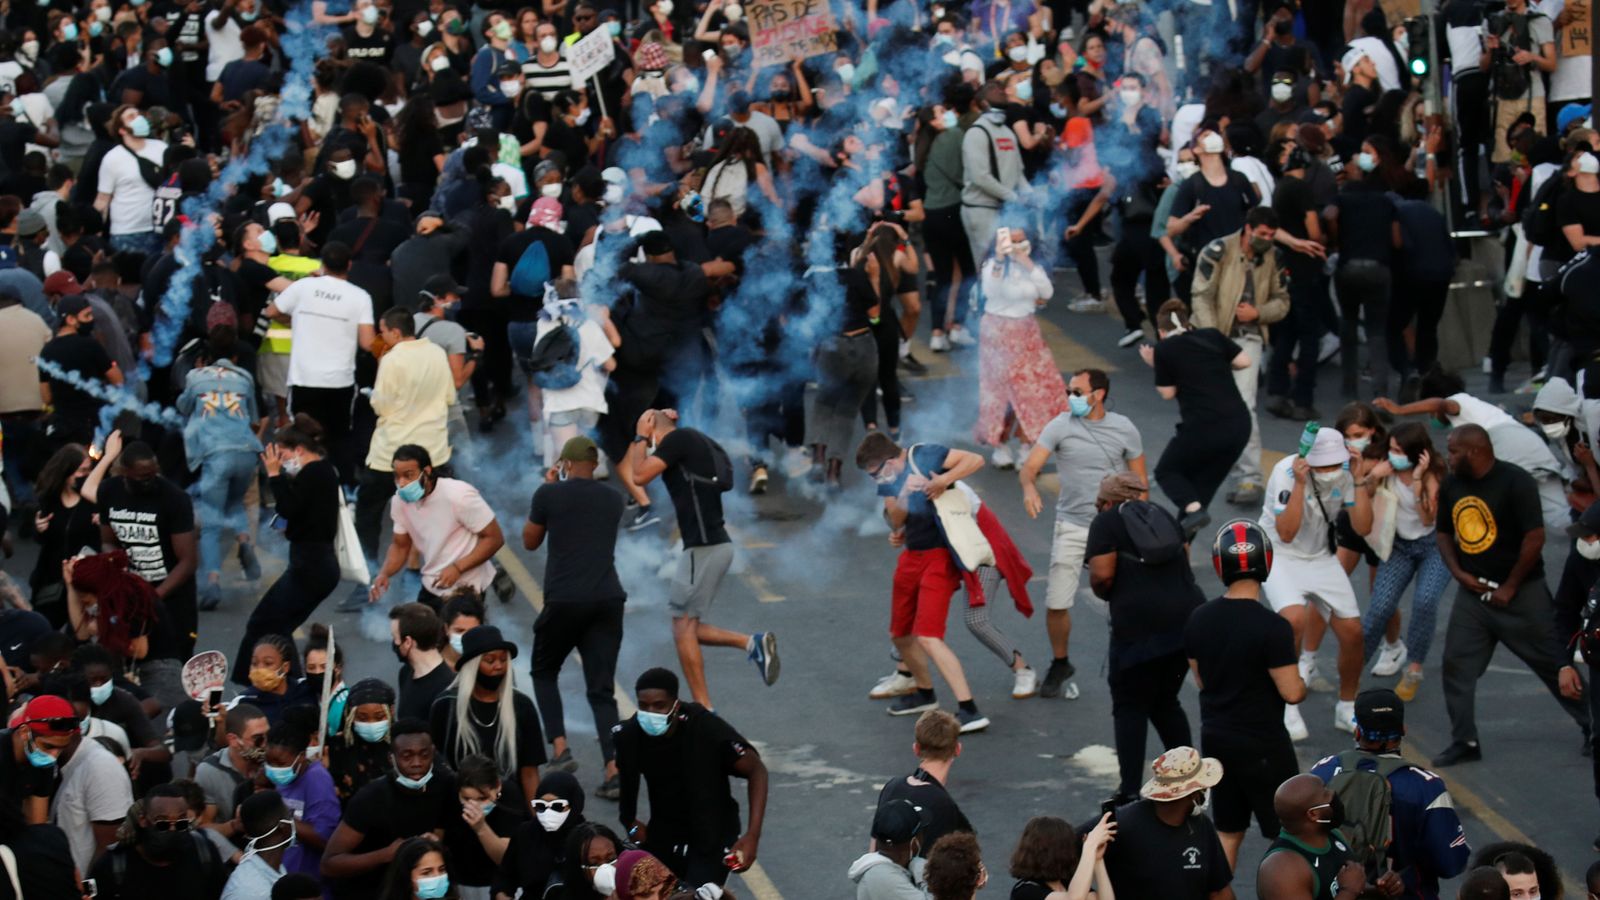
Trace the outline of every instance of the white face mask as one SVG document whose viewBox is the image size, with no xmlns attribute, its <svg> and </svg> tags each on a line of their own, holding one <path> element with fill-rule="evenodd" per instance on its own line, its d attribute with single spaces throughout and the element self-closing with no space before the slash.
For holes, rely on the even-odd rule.
<svg viewBox="0 0 1600 900">
<path fill-rule="evenodd" d="M 417 24 L 416 31 L 419 36 L 425 38 L 429 36 L 434 29 L 433 23 L 428 20 L 423 20 Z"/>
<path fill-rule="evenodd" d="M 1575 546 L 1578 553 L 1583 559 L 1591 561 L 1600 561 L 1600 540 L 1579 539 Z"/>
<path fill-rule="evenodd" d="M 613 206 L 622 202 L 623 198 L 623 189 L 621 185 L 609 185 L 605 188 L 602 199 L 605 203 Z"/>
<path fill-rule="evenodd" d="M 1287 102 L 1291 97 L 1293 88 L 1291 84 L 1280 82 L 1272 84 L 1270 91 L 1272 99 L 1278 102 Z"/>
<path fill-rule="evenodd" d="M 1570 429 L 1571 422 L 1565 420 L 1560 422 L 1542 424 L 1541 429 L 1546 436 L 1551 440 L 1560 440 L 1566 437 Z"/>
<path fill-rule="evenodd" d="M 1142 92 L 1135 89 L 1126 89 L 1119 92 L 1120 98 L 1124 106 L 1130 107 L 1139 103 L 1142 98 Z"/>
<path fill-rule="evenodd" d="M 515 214 L 517 202 L 515 197 L 511 195 L 506 195 L 499 198 L 497 202 L 498 207 L 510 213 Z"/>
<path fill-rule="evenodd" d="M 450 67 L 450 61 L 446 54 L 440 54 L 433 59 L 430 63 L 430 68 L 437 73 L 444 71 Z"/>
<path fill-rule="evenodd" d="M 515 98 L 520 94 L 522 87 L 522 82 L 513 80 L 499 82 L 501 93 L 508 98 Z"/>
<path fill-rule="evenodd" d="M 742 18 L 742 7 L 738 4 L 729 4 L 723 9 L 724 18 L 730 23 L 738 23 Z"/>
<path fill-rule="evenodd" d="M 1576 166 L 1578 173 L 1591 175 L 1600 173 L 1600 158 L 1598 158 L 1592 153 L 1584 153 L 1577 158 Z"/>
<path fill-rule="evenodd" d="M 616 869 L 614 861 L 599 865 L 595 870 L 593 877 L 593 885 L 596 893 L 603 897 L 610 897 L 616 890 Z"/>
<path fill-rule="evenodd" d="M 1007 52 L 1008 57 L 1015 62 L 1027 62 L 1028 51 L 1026 45 L 1019 45 L 1010 48 Z"/>
<path fill-rule="evenodd" d="M 853 64 L 848 63 L 836 67 L 836 73 L 840 79 L 848 85 L 853 82 L 855 75 L 855 68 Z"/>
<path fill-rule="evenodd" d="M 1208 132 L 1203 137 L 1200 144 L 1200 148 L 1201 152 L 1209 154 L 1219 154 L 1223 152 L 1224 148 L 1224 142 L 1222 137 L 1218 134 L 1214 132 Z"/>
<path fill-rule="evenodd" d="M 558 182 L 540 185 L 540 192 L 541 196 L 547 198 L 558 199 L 562 192 L 562 184 Z"/>
<path fill-rule="evenodd" d="M 1185 180 L 1191 177 L 1199 171 L 1199 164 L 1189 161 L 1181 161 L 1176 164 L 1176 170 L 1178 175 L 1181 180 Z"/>
<path fill-rule="evenodd" d="M 345 160 L 333 163 L 332 168 L 333 174 L 338 178 L 342 180 L 347 180 L 351 179 L 355 176 L 357 169 L 357 163 L 353 160 Z"/>
<path fill-rule="evenodd" d="M 32 59 L 37 57 L 41 46 L 37 40 L 29 40 L 22 43 L 20 49 L 20 55 Z"/>
<path fill-rule="evenodd" d="M 585 125 L 590 119 L 591 115 L 591 111 L 589 108 L 585 107 L 577 116 L 574 121 L 575 125 L 580 127 Z"/>
<path fill-rule="evenodd" d="M 547 53 L 554 53 L 558 47 L 558 42 L 556 37 L 552 36 L 547 36 L 539 40 L 540 52 Z"/>
<path fill-rule="evenodd" d="M 108 23 L 112 17 L 112 10 L 108 5 L 94 9 L 94 15 L 96 19 L 103 23 Z"/>
<path fill-rule="evenodd" d="M 672 0 L 661 0 L 657 4 L 657 11 L 664 17 L 672 15 L 674 7 Z"/>
<path fill-rule="evenodd" d="M 570 815 L 570 809 L 562 811 L 548 810 L 536 813 L 536 817 L 543 829 L 547 832 L 553 832 L 559 830 Z"/>
</svg>

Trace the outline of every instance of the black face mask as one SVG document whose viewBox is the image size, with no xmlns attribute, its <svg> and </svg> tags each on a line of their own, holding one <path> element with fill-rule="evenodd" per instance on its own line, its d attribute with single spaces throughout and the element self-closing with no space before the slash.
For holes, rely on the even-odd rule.
<svg viewBox="0 0 1600 900">
<path fill-rule="evenodd" d="M 405 664 L 409 662 L 406 655 L 402 650 L 400 645 L 391 643 L 391 647 L 392 651 L 400 663 Z"/>
<path fill-rule="evenodd" d="M 152 829 L 144 832 L 142 842 L 145 853 L 152 859 L 159 861 L 171 861 L 176 858 L 189 838 L 189 832 L 167 831 L 157 831 Z"/>
<path fill-rule="evenodd" d="M 91 335 L 95 327 L 95 322 L 92 320 L 79 323 L 76 330 L 79 335 L 86 336 Z"/>
<path fill-rule="evenodd" d="M 142 479 L 131 479 L 125 479 L 129 492 L 137 496 L 144 497 L 154 496 L 159 491 L 156 478 Z"/>
<path fill-rule="evenodd" d="M 504 679 L 504 674 L 491 675 L 480 672 L 476 678 L 476 685 L 487 690 L 498 690 Z"/>
<path fill-rule="evenodd" d="M 1273 29 L 1274 33 L 1279 36 L 1286 36 L 1292 33 L 1293 25 L 1292 21 L 1288 20 L 1278 20 L 1274 22 Z"/>
</svg>

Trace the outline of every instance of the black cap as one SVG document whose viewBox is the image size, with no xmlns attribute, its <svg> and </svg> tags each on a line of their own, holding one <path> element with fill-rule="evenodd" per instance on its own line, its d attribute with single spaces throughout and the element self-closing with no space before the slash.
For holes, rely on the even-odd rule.
<svg viewBox="0 0 1600 900">
<path fill-rule="evenodd" d="M 453 294 L 459 297 L 466 293 L 466 289 L 457 283 L 449 273 L 438 273 L 428 278 L 421 289 L 421 293 L 434 300 L 442 298 L 447 295 Z"/>
<path fill-rule="evenodd" d="M 874 817 L 870 836 L 879 843 L 897 845 L 906 844 L 919 833 L 924 824 L 920 808 L 908 800 L 899 798 L 889 800 L 879 805 Z"/>
<path fill-rule="evenodd" d="M 515 644 L 504 639 L 496 626 L 481 625 L 466 632 L 462 639 L 462 651 L 457 666 L 457 671 L 469 661 L 489 652 L 505 649 L 513 659 L 519 653 Z"/>
<path fill-rule="evenodd" d="M 1399 739 L 1404 733 L 1404 704 L 1394 691 L 1387 689 L 1372 689 L 1360 693 L 1354 700 L 1354 719 L 1364 741 L 1386 741 Z"/>
<path fill-rule="evenodd" d="M 670 240 L 665 232 L 660 230 L 656 230 L 644 233 L 639 239 L 639 246 L 647 256 L 660 256 L 672 252 L 673 248 Z"/>
<path fill-rule="evenodd" d="M 182 702 L 173 708 L 169 715 L 168 723 L 173 735 L 173 750 L 193 752 L 205 746 L 210 724 L 204 714 L 202 702 L 191 699 Z"/>
<path fill-rule="evenodd" d="M 90 309 L 89 299 L 84 295 L 80 294 L 62 296 L 56 303 L 56 312 L 62 319 L 79 314 L 84 311 Z"/>
</svg>

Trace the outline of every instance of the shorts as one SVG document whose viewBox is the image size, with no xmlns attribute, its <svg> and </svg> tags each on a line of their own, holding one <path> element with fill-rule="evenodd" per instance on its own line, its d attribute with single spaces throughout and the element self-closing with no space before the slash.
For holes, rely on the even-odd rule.
<svg viewBox="0 0 1600 900">
<path fill-rule="evenodd" d="M 1084 565 L 1088 532 L 1087 527 L 1057 520 L 1054 526 L 1046 595 L 1046 609 L 1051 610 L 1070 610 L 1074 605 Z"/>
<path fill-rule="evenodd" d="M 564 427 L 569 426 L 576 427 L 582 432 L 587 433 L 595 430 L 599 422 L 599 413 L 593 409 L 580 408 L 559 412 L 551 412 L 546 414 L 546 425 L 553 427 Z"/>
<path fill-rule="evenodd" d="M 672 580 L 669 607 L 674 618 L 705 619 L 722 581 L 730 569 L 734 556 L 734 550 L 731 542 L 687 548 L 680 559 L 680 563 Z"/>
<path fill-rule="evenodd" d="M 1530 86 L 1523 96 L 1514 100 L 1506 100 L 1496 97 L 1490 98 L 1494 111 L 1493 144 L 1490 162 L 1502 163 L 1510 160 L 1510 150 L 1506 141 L 1506 133 L 1513 122 L 1524 113 L 1531 113 L 1535 119 L 1534 134 L 1546 134 L 1547 99 L 1544 95 L 1536 96 Z M 1536 71 L 1531 73 L 1533 78 L 1543 77 Z"/>
<path fill-rule="evenodd" d="M 1280 554 L 1275 557 L 1270 575 L 1263 585 L 1269 603 L 1274 612 L 1282 613 L 1283 609 L 1315 602 L 1335 618 L 1359 618 L 1361 614 L 1352 584 L 1336 557 L 1330 555 L 1310 559 Z"/>
<path fill-rule="evenodd" d="M 1375 567 L 1381 564 L 1382 560 L 1375 553 L 1367 542 L 1364 537 L 1355 532 L 1350 517 L 1348 510 L 1340 510 L 1335 522 L 1335 531 L 1337 546 L 1342 549 L 1353 551 L 1361 555 L 1369 566 Z"/>
<path fill-rule="evenodd" d="M 1245 833 L 1253 814 L 1262 836 L 1271 839 L 1278 835 L 1281 826 L 1274 811 L 1274 796 L 1281 783 L 1301 772 L 1292 744 L 1285 733 L 1281 741 L 1259 742 L 1258 749 L 1239 751 L 1212 748 L 1212 742 L 1203 740 L 1205 755 L 1220 760 L 1223 771 L 1222 781 L 1210 790 L 1210 814 L 1218 833 Z"/>
<path fill-rule="evenodd" d="M 258 382 L 264 395 L 287 398 L 289 392 L 287 383 L 290 356 L 286 354 L 262 352 L 257 355 L 257 370 Z"/>
<path fill-rule="evenodd" d="M 917 636 L 943 639 L 946 632 L 946 622 L 951 599 L 962 583 L 960 574 L 949 551 L 943 547 L 926 550 L 905 550 L 900 553 L 894 576 L 890 629 L 891 637 Z"/>
</svg>

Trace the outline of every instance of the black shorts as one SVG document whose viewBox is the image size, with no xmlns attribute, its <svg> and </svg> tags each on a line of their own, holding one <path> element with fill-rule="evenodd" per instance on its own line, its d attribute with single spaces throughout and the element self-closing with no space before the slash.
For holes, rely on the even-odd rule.
<svg viewBox="0 0 1600 900">
<path fill-rule="evenodd" d="M 1252 749 L 1234 749 L 1235 741 L 1224 747 L 1213 747 L 1214 741 L 1203 741 L 1205 755 L 1216 758 L 1222 763 L 1223 775 L 1221 782 L 1210 791 L 1210 815 L 1218 831 L 1225 833 L 1242 833 L 1247 830 L 1253 813 L 1263 838 L 1271 839 L 1278 835 L 1281 826 L 1274 812 L 1273 798 L 1276 791 L 1283 782 L 1299 773 L 1300 769 L 1292 744 L 1285 733 L 1281 741 L 1262 741 Z"/>
<path fill-rule="evenodd" d="M 1354 531 L 1348 510 L 1341 509 L 1336 519 L 1335 528 L 1338 548 L 1351 550 L 1361 554 L 1369 566 L 1377 567 L 1382 561 L 1371 548 L 1363 537 Z"/>
</svg>

